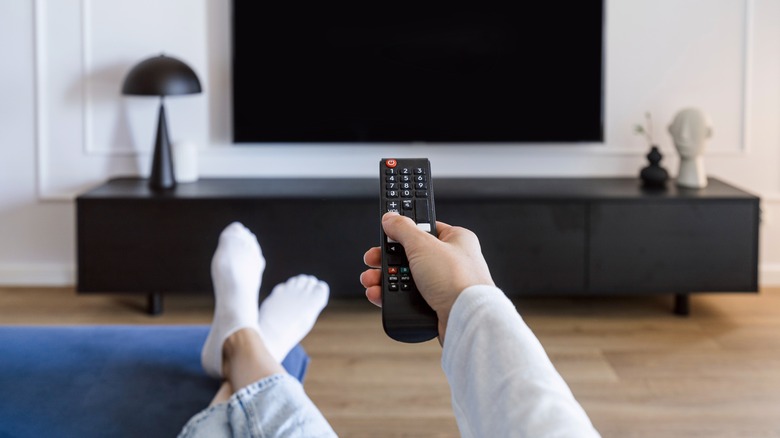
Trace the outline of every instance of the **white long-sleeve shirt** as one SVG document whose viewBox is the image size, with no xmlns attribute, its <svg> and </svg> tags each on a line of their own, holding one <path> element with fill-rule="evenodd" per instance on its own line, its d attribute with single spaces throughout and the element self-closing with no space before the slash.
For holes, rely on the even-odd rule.
<svg viewBox="0 0 780 438">
<path fill-rule="evenodd" d="M 497 288 L 489 286 L 472 286 L 463 291 L 454 304 L 449 317 L 443 349 L 442 366 L 452 391 L 452 405 L 462 437 L 534 437 L 600 437 L 588 417 L 550 361 L 541 344 L 519 315 L 511 301 Z"/>
</svg>

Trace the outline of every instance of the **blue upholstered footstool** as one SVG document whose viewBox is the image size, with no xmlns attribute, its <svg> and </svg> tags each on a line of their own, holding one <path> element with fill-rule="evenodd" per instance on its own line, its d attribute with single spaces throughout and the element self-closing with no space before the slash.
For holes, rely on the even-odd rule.
<svg viewBox="0 0 780 438">
<path fill-rule="evenodd" d="M 219 382 L 206 376 L 200 365 L 200 351 L 208 332 L 208 326 L 81 326 L 77 327 L 0 327 L 0 438 L 17 437 L 175 437 L 189 419 L 208 405 L 219 387 Z M 302 348 L 298 345 L 284 360 L 283 365 L 291 375 L 303 381 L 310 359 Z"/>
</svg>

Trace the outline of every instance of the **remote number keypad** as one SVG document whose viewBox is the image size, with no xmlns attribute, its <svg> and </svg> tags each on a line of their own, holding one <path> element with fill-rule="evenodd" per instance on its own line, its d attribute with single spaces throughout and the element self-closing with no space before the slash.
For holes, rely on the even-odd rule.
<svg viewBox="0 0 780 438">
<path fill-rule="evenodd" d="M 427 177 L 424 169 L 420 168 L 411 169 L 407 168 L 400 169 L 385 169 L 386 175 L 383 185 L 386 197 L 390 199 L 395 199 L 400 198 L 400 202 L 387 201 L 385 212 L 397 212 L 413 219 L 416 223 L 429 222 L 429 213 L 427 209 L 428 188 Z M 396 171 L 401 174 L 396 174 Z"/>
</svg>

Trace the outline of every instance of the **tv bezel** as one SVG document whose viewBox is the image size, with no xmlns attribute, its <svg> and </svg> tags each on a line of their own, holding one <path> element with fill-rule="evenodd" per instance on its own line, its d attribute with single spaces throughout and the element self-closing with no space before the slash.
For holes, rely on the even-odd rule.
<svg viewBox="0 0 780 438">
<path fill-rule="evenodd" d="M 598 122 L 598 127 L 593 130 L 598 134 L 592 138 L 584 138 L 573 140 L 562 140 L 553 138 L 538 140 L 450 140 L 444 141 L 412 139 L 391 141 L 368 139 L 341 139 L 337 140 L 329 139 L 307 140 L 267 140 L 247 138 L 239 138 L 236 122 L 236 105 L 234 97 L 237 91 L 236 74 L 236 10 L 235 3 L 247 0 L 231 0 L 231 22 L 230 39 L 231 61 L 231 85 L 230 90 L 231 122 L 230 120 L 232 143 L 240 145 L 265 144 L 287 143 L 292 144 L 418 144 L 491 144 L 503 145 L 550 144 L 584 144 L 603 143 L 605 132 L 605 107 L 606 41 L 606 0 L 600 0 L 600 18 L 601 40 L 598 64 L 599 71 L 598 92 L 599 97 Z"/>
</svg>

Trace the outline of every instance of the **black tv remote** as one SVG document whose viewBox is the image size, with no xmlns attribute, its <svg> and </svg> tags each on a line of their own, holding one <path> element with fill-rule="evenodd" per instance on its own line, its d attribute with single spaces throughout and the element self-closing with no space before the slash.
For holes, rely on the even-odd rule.
<svg viewBox="0 0 780 438">
<path fill-rule="evenodd" d="M 404 249 L 399 243 L 389 239 L 380 224 L 382 259 L 381 274 L 383 327 L 388 336 L 398 341 L 412 343 L 427 341 L 438 335 L 438 320 L 436 314 L 426 302 L 416 287 Z M 380 163 L 380 217 L 386 213 L 392 211 L 411 218 L 422 229 L 437 237 L 433 190 L 429 160 L 425 158 L 415 159 L 382 159 Z"/>
</svg>

